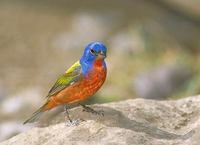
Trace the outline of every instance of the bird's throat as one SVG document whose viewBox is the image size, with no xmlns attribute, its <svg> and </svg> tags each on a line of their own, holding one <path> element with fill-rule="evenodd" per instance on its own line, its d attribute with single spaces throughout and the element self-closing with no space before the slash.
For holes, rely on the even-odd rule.
<svg viewBox="0 0 200 145">
<path fill-rule="evenodd" d="M 96 59 L 93 64 L 93 67 L 103 67 L 104 61 L 103 59 Z"/>
</svg>

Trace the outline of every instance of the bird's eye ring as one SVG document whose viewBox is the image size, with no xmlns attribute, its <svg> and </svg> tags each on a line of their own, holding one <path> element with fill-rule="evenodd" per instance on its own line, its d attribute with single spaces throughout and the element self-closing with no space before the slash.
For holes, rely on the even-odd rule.
<svg viewBox="0 0 200 145">
<path fill-rule="evenodd" d="M 95 55 L 95 51 L 92 49 L 90 49 L 90 52 L 94 55 Z"/>
</svg>

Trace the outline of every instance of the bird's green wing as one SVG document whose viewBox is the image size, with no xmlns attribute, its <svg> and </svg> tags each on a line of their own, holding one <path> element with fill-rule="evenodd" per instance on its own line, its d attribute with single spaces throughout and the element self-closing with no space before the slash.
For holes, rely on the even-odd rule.
<svg viewBox="0 0 200 145">
<path fill-rule="evenodd" d="M 81 66 L 79 61 L 78 61 L 68 69 L 63 75 L 59 77 L 54 85 L 50 90 L 47 96 L 47 97 L 51 97 L 51 96 L 55 95 L 65 88 L 76 82 L 81 79 Z"/>
</svg>

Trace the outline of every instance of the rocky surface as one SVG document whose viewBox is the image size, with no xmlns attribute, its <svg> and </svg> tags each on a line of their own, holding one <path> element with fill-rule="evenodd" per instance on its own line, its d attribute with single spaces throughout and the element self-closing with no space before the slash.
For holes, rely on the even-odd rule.
<svg viewBox="0 0 200 145">
<path fill-rule="evenodd" d="M 85 120 L 77 126 L 65 126 L 63 113 L 59 114 L 47 125 L 40 123 L 40 127 L 36 127 L 27 132 L 18 135 L 8 140 L 1 143 L 1 145 L 41 145 L 39 144 L 48 145 L 74 144 L 72 145 L 80 144 L 87 144 L 126 145 L 175 145 L 197 145 L 200 140 L 200 130 L 199 132 L 200 124 L 200 105 L 199 107 L 200 100 L 200 96 L 196 96 L 176 101 L 157 101 L 140 99 L 130 100 L 119 102 L 92 106 L 97 110 L 104 110 L 105 117 L 92 115 L 82 111 L 82 108 L 78 107 L 71 110 L 70 113 L 74 119 L 78 117 Z"/>
</svg>

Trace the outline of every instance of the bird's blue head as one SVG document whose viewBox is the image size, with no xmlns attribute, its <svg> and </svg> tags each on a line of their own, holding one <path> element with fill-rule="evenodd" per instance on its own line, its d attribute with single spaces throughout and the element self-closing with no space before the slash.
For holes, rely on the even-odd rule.
<svg viewBox="0 0 200 145">
<path fill-rule="evenodd" d="M 94 62 L 96 61 L 94 60 L 98 60 L 98 59 L 103 61 L 103 63 L 105 66 L 106 67 L 104 60 L 106 57 L 107 49 L 105 45 L 103 43 L 99 42 L 93 42 L 89 44 L 88 44 L 85 48 L 83 55 L 81 58 L 80 62 L 82 66 L 83 73 L 86 74 L 89 72 L 92 67 Z"/>
</svg>

